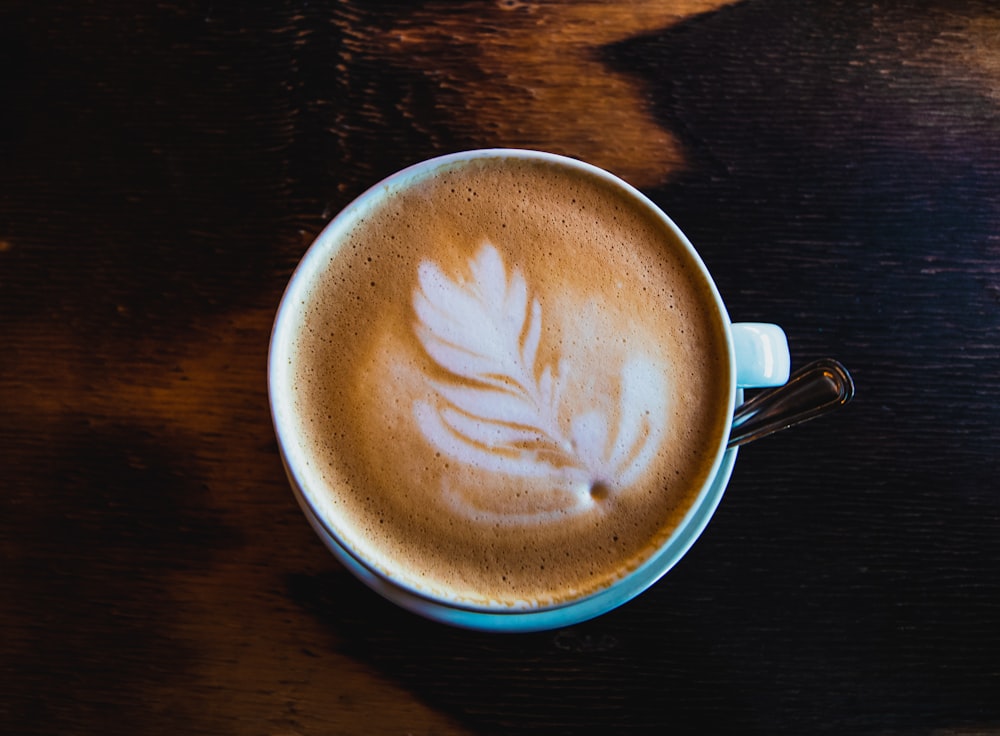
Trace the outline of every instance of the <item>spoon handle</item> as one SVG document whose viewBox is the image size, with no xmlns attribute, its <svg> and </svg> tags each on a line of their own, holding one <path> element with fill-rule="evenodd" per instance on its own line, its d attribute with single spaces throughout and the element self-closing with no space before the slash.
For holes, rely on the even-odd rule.
<svg viewBox="0 0 1000 736">
<path fill-rule="evenodd" d="M 815 418 L 849 402 L 854 397 L 854 382 L 846 368 L 839 362 L 830 357 L 810 363 L 792 374 L 787 383 L 776 388 L 763 390 L 738 408 L 734 415 L 728 447 L 736 447 Z"/>
</svg>

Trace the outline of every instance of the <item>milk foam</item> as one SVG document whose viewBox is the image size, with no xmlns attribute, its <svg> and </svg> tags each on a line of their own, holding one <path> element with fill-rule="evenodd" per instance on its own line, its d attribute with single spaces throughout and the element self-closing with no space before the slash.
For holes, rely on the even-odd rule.
<svg viewBox="0 0 1000 736">
<path fill-rule="evenodd" d="M 483 159 L 436 171 L 356 211 L 296 305 L 298 333 L 288 356 L 289 390 L 293 395 L 310 502 L 336 536 L 370 566 L 419 591 L 475 605 L 545 605 L 600 590 L 643 562 L 676 529 L 707 477 L 714 459 L 704 448 L 718 446 L 725 430 L 729 371 L 722 320 L 715 312 L 709 288 L 670 228 L 626 193 L 586 174 L 544 162 Z"/>
<path fill-rule="evenodd" d="M 621 369 L 617 424 L 613 426 L 603 411 L 588 407 L 588 396 L 569 402 L 569 420 L 560 421 L 567 372 L 575 368 L 561 357 L 555 366 L 538 364 L 538 353 L 542 332 L 542 308 L 536 297 L 530 301 L 525 277 L 518 269 L 509 274 L 496 247 L 486 242 L 469 262 L 470 278 L 450 279 L 433 261 L 424 261 L 419 268 L 419 286 L 414 292 L 415 331 L 428 355 L 450 375 L 448 382 L 426 379 L 436 396 L 434 401 L 416 400 L 412 412 L 423 435 L 433 447 L 462 464 L 502 476 L 542 478 L 549 486 L 566 488 L 566 504 L 552 510 L 527 499 L 528 510 L 516 512 L 517 503 L 506 501 L 513 513 L 480 516 L 473 496 L 484 489 L 476 487 L 457 492 L 451 478 L 441 480 L 456 511 L 472 519 L 500 525 L 561 522 L 570 514 L 583 513 L 610 495 L 627 489 L 647 467 L 662 439 L 667 407 L 665 371 L 646 355 L 631 354 Z"/>
</svg>

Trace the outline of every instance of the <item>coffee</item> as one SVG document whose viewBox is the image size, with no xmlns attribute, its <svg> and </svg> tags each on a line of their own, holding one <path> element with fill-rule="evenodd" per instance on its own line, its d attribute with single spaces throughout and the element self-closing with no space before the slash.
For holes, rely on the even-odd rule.
<svg viewBox="0 0 1000 736">
<path fill-rule="evenodd" d="M 396 583 L 459 605 L 522 608 L 564 603 L 603 589 L 640 565 L 673 533 L 711 473 L 728 421 L 729 366 L 724 325 L 703 272 L 659 214 L 606 178 L 546 159 L 489 156 L 443 165 L 397 182 L 359 202 L 338 226 L 337 245 L 296 278 L 305 279 L 305 298 L 290 306 L 296 329 L 286 349 L 287 372 L 296 450 L 306 460 L 296 471 L 317 515 L 345 548 Z"/>
</svg>

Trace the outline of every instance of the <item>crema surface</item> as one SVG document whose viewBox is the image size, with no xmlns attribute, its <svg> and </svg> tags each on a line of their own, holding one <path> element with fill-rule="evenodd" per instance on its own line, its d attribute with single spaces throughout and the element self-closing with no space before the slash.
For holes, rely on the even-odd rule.
<svg viewBox="0 0 1000 736">
<path fill-rule="evenodd" d="M 600 590 L 641 564 L 673 532 L 707 479 L 725 428 L 730 378 L 722 323 L 703 275 L 667 225 L 641 203 L 602 178 L 541 159 L 480 158 L 441 168 L 367 199 L 338 223 L 337 244 L 306 278 L 307 298 L 287 308 L 299 311 L 288 373 L 300 443 L 309 463 L 301 476 L 310 501 L 331 531 L 370 566 L 419 591 L 469 605 L 534 606 L 563 602 Z"/>
</svg>

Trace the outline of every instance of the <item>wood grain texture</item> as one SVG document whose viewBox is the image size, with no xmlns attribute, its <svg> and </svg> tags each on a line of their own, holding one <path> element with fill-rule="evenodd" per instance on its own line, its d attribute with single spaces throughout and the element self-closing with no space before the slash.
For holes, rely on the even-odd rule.
<svg viewBox="0 0 1000 736">
<path fill-rule="evenodd" d="M 488 4 L 431 3 L 395 21 L 385 33 L 368 37 L 359 51 L 384 58 L 395 67 L 418 70 L 433 88 L 434 104 L 448 110 L 447 124 L 451 137 L 474 147 L 502 146 L 532 148 L 575 155 L 619 174 L 637 186 L 650 186 L 662 182 L 670 172 L 683 166 L 683 155 L 675 138 L 648 113 L 649 101 L 638 79 L 614 73 L 601 62 L 600 48 L 654 29 L 664 29 L 692 16 L 729 4 L 729 0 L 691 0 L 669 3 L 645 0 L 620 4 L 601 2 L 552 3 L 499 2 Z"/>
<path fill-rule="evenodd" d="M 0 454 L 0 733 L 294 734 L 582 732 L 944 734 L 1000 733 L 1000 493 L 997 489 L 1000 389 L 1000 13 L 991 2 L 914 0 L 805 4 L 788 0 L 640 2 L 281 2 L 258 8 L 231 2 L 98 3 L 80 0 L 53 11 L 25 1 L 0 7 Z M 682 563 L 648 593 L 610 615 L 563 631 L 505 638 L 455 630 L 422 621 L 376 598 L 335 563 L 308 528 L 285 483 L 268 416 L 264 365 L 272 315 L 294 265 L 327 219 L 381 176 L 433 154 L 491 144 L 541 147 L 603 164 L 640 186 L 686 230 L 714 273 L 734 319 L 775 321 L 787 328 L 796 364 L 831 353 L 853 368 L 859 398 L 840 414 L 746 448 L 716 519 Z"/>
</svg>

